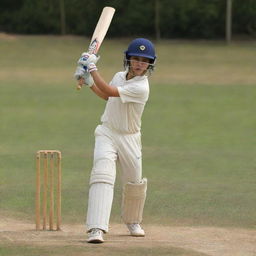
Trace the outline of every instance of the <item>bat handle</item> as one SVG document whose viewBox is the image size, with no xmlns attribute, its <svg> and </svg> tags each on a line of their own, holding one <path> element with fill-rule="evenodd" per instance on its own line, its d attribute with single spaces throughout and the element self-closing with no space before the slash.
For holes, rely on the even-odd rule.
<svg viewBox="0 0 256 256">
<path fill-rule="evenodd" d="M 76 88 L 78 90 L 79 90 L 83 87 L 82 86 L 78 84 Z"/>
</svg>

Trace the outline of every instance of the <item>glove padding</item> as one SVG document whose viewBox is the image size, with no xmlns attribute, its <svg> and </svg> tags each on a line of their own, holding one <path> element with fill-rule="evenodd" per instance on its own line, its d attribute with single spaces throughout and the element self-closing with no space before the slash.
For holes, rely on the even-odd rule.
<svg viewBox="0 0 256 256">
<path fill-rule="evenodd" d="M 90 63 L 87 68 L 87 69 L 90 74 L 92 71 L 97 71 L 98 70 L 96 65 L 94 63 Z"/>
<path fill-rule="evenodd" d="M 97 62 L 100 58 L 101 57 L 94 54 L 91 54 L 87 52 L 86 52 L 82 53 L 82 54 L 78 61 L 78 64 L 84 66 L 82 67 L 86 67 L 91 63 L 92 63 L 96 64 Z"/>
<path fill-rule="evenodd" d="M 94 81 L 92 77 L 89 72 L 85 72 L 85 75 L 83 76 L 85 85 L 90 86 L 88 87 L 92 87 L 92 86 L 94 83 Z"/>
<path fill-rule="evenodd" d="M 85 70 L 80 64 L 79 67 L 78 65 L 74 74 L 75 79 L 78 80 L 83 77 L 83 76 L 87 70 Z"/>
<path fill-rule="evenodd" d="M 75 72 L 74 77 L 77 79 L 75 80 L 80 80 L 82 77 L 84 80 L 84 84 L 90 87 L 94 84 L 94 83 L 93 79 L 89 72 L 82 67 L 83 66 L 78 66 Z"/>
</svg>

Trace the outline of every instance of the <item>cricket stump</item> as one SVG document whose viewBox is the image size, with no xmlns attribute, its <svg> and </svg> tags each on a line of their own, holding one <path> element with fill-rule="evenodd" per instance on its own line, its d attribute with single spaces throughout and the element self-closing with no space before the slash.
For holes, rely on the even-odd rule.
<svg viewBox="0 0 256 256">
<path fill-rule="evenodd" d="M 47 230 L 47 222 L 50 231 L 57 230 L 61 230 L 61 180 L 62 176 L 61 171 L 61 152 L 57 150 L 40 150 L 36 152 L 36 201 L 35 205 L 36 223 L 36 230 Z M 41 202 L 42 204 L 42 226 L 41 223 Z M 54 228 L 54 219 L 56 220 L 56 224 Z M 41 189 L 43 194 L 41 199 Z M 41 179 L 43 180 L 41 185 Z M 49 206 L 49 212 L 47 211 Z M 55 211 L 56 213 L 56 219 L 55 217 Z M 44 169 L 41 171 L 42 167 Z M 46 219 L 49 218 L 49 221 Z"/>
</svg>

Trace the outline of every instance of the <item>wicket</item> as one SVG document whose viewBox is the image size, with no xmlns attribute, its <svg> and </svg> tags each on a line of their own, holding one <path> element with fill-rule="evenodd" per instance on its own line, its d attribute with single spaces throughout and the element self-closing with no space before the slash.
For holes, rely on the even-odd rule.
<svg viewBox="0 0 256 256">
<path fill-rule="evenodd" d="M 45 230 L 47 229 L 47 207 L 49 203 L 49 230 L 60 230 L 61 222 L 61 152 L 57 150 L 39 150 L 36 154 L 36 203 L 35 207 L 36 217 L 36 230 L 41 230 L 41 165 L 43 165 L 43 187 L 42 210 L 43 222 L 42 229 Z M 54 214 L 56 208 L 56 229 L 54 229 Z M 57 175 L 57 182 L 55 182 L 55 178 Z M 56 196 L 53 195 L 56 190 Z M 56 203 L 56 207 L 54 206 L 54 202 Z M 49 192 L 47 191 L 49 186 Z M 47 197 L 49 193 L 49 198 Z M 40 159 L 43 158 L 43 161 Z"/>
</svg>

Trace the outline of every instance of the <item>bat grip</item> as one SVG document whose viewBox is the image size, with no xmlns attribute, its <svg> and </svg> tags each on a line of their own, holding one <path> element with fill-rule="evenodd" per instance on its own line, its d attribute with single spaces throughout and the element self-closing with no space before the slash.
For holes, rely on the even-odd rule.
<svg viewBox="0 0 256 256">
<path fill-rule="evenodd" d="M 76 88 L 78 90 L 79 90 L 83 87 L 82 86 L 78 84 Z"/>
</svg>

